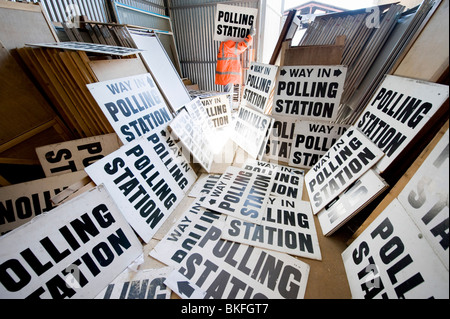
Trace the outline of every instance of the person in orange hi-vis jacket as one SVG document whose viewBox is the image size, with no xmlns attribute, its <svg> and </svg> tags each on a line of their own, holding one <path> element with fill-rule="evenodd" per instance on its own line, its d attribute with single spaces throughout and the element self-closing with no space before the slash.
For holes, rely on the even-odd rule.
<svg viewBox="0 0 450 319">
<path fill-rule="evenodd" d="M 253 42 L 253 37 L 257 31 L 252 27 L 249 31 L 248 35 L 245 40 L 239 43 L 231 40 L 220 42 L 219 51 L 217 57 L 217 62 L 215 78 L 215 84 L 225 86 L 224 92 L 229 95 L 230 105 L 232 107 L 232 95 L 233 85 L 241 81 L 241 65 L 239 59 L 239 55 L 246 51 Z"/>
</svg>

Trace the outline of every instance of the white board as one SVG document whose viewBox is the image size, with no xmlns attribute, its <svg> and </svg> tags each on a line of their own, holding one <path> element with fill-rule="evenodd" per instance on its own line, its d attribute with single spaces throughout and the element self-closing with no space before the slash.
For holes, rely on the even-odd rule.
<svg viewBox="0 0 450 319">
<path fill-rule="evenodd" d="M 394 199 L 390 204 L 342 254 L 345 269 L 353 299 L 370 299 L 381 298 L 398 299 L 402 298 L 409 299 L 449 298 L 449 273 L 419 230 L 398 201 Z"/>
<path fill-rule="evenodd" d="M 134 300 L 137 299 L 141 300 L 156 299 L 171 299 L 171 291 L 164 283 L 168 275 L 173 270 L 170 266 L 157 269 L 145 269 L 134 272 L 127 270 L 114 279 L 111 283 L 96 296 L 95 299 L 130 299 Z"/>
<path fill-rule="evenodd" d="M 209 230 L 203 239 L 194 247 L 178 269 L 170 274 L 165 283 L 182 298 L 229 299 L 303 299 L 305 292 L 310 268 L 308 264 L 286 254 L 257 248 L 234 242 L 228 242 L 221 240 L 222 226 L 218 221 Z"/>
<path fill-rule="evenodd" d="M 308 121 L 295 121 L 295 129 L 292 140 L 292 146 L 288 162 L 290 166 L 306 168 L 310 168 L 316 164 L 320 159 L 332 146 L 347 130 L 350 126 L 349 125 L 329 123 Z"/>
<path fill-rule="evenodd" d="M 236 115 L 234 126 L 232 133 L 231 139 L 251 156 L 254 158 L 259 159 L 263 156 L 269 135 L 269 132 L 272 126 L 274 120 L 270 117 L 249 108 L 241 105 Z"/>
<path fill-rule="evenodd" d="M 246 38 L 252 26 L 256 26 L 256 22 L 259 9 L 221 4 L 217 4 L 215 19 L 215 26 L 213 40 L 218 41 L 225 41 L 230 40 L 238 42 Z"/>
<path fill-rule="evenodd" d="M 377 168 L 380 172 L 384 172 L 390 165 L 421 130 L 430 118 L 440 109 L 442 105 L 448 98 L 449 94 L 449 90 L 448 86 L 390 75 L 386 75 L 384 80 L 370 101 L 359 119 L 355 122 L 355 126 L 382 150 L 387 155 L 377 164 Z"/>
<path fill-rule="evenodd" d="M 267 115 L 271 107 L 271 99 L 275 85 L 278 68 L 278 66 L 265 64 L 256 62 L 252 62 L 247 73 L 247 77 L 244 83 L 245 85 L 242 95 L 242 99 L 241 103 L 258 111 Z"/>
<path fill-rule="evenodd" d="M 112 133 L 70 141 L 48 145 L 36 148 L 36 153 L 46 177 L 60 175 L 81 170 L 98 160 L 118 149 L 122 144 L 115 133 Z"/>
<path fill-rule="evenodd" d="M 305 176 L 305 183 L 314 213 L 316 214 L 335 198 L 381 159 L 384 153 L 354 127 L 351 127 L 333 146 Z"/>
<path fill-rule="evenodd" d="M 202 202 L 202 206 L 211 210 L 238 218 L 251 222 L 259 224 L 262 220 L 275 176 L 258 173 L 232 166 L 229 166 L 216 184 L 214 188 L 206 197 Z"/>
<path fill-rule="evenodd" d="M 124 145 L 138 138 L 150 133 L 166 128 L 168 123 L 172 120 L 172 116 L 155 82 L 150 74 L 144 74 L 107 81 L 89 84 L 87 86 L 96 101 L 115 131 Z"/>
<path fill-rule="evenodd" d="M 219 95 L 205 98 L 201 98 L 200 100 L 204 107 L 208 115 L 213 123 L 215 128 L 220 128 L 228 126 L 232 123 L 231 110 L 229 100 L 227 95 Z"/>
<path fill-rule="evenodd" d="M 2 187 L 0 187 L 0 235 L 16 228 L 28 222 L 35 217 L 49 211 L 54 207 L 51 198 L 61 192 L 66 188 L 88 176 L 83 170 L 77 172 L 46 178 L 18 184 Z"/>
<path fill-rule="evenodd" d="M 445 134 L 434 148 L 414 175 L 398 196 L 399 201 L 438 255 L 448 270 L 449 266 L 449 209 L 448 205 L 449 193 L 449 131 L 447 130 Z"/>
<path fill-rule="evenodd" d="M 93 298 L 117 276 L 137 258 L 142 254 L 143 247 L 104 187 L 100 186 L 84 194 L 44 215 L 38 216 L 31 222 L 0 238 L 0 298 L 5 299 L 21 299 L 29 297 L 48 299 L 76 298 L 85 299 Z"/>
<path fill-rule="evenodd" d="M 365 173 L 356 181 L 352 184 L 329 204 L 317 214 L 322 231 L 325 236 L 330 236 L 350 219 L 360 211 L 379 195 L 384 190 L 389 186 L 386 183 L 373 169 L 370 169 Z"/>
<path fill-rule="evenodd" d="M 131 36 L 138 48 L 144 50 L 141 53 L 142 59 L 149 69 L 161 92 L 166 99 L 173 111 L 177 112 L 182 106 L 191 101 L 190 96 L 180 76 L 176 70 L 158 38 L 158 37 L 147 34 L 138 33 L 134 32 L 130 32 Z"/>
<path fill-rule="evenodd" d="M 343 90 L 347 71 L 347 67 L 338 65 L 340 66 L 286 66 L 280 67 L 278 79 L 275 89 L 274 98 L 273 115 L 292 116 L 299 120 L 311 120 L 331 122 L 336 120 Z"/>
<path fill-rule="evenodd" d="M 110 193 L 127 220 L 144 242 L 148 243 L 155 233 L 174 210 L 194 183 L 196 179 L 196 175 L 192 168 L 175 143 L 167 132 L 163 131 L 131 142 L 85 169 L 88 174 L 97 185 L 104 184 Z"/>
<path fill-rule="evenodd" d="M 228 240 L 267 249 L 281 252 L 296 256 L 320 260 L 322 260 L 314 219 L 309 202 L 305 201 L 285 199 L 281 197 L 270 197 L 267 207 L 265 215 L 260 225 L 255 224 L 227 216 L 226 225 L 222 233 L 222 238 Z"/>
</svg>

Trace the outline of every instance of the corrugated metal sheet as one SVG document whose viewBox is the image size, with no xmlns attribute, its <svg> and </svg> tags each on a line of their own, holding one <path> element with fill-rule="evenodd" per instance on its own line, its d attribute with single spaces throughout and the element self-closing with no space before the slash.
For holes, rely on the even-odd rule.
<svg viewBox="0 0 450 319">
<path fill-rule="evenodd" d="M 130 6 L 117 1 L 116 5 L 116 9 L 119 21 L 119 23 L 132 25 L 145 27 L 155 29 L 167 31 L 171 32 L 170 18 L 164 15 L 157 13 L 151 12 L 147 10 Z"/>
<path fill-rule="evenodd" d="M 183 75 L 199 85 L 200 89 L 210 91 L 222 91 L 222 87 L 214 84 L 216 60 L 220 42 L 213 40 L 216 6 L 217 3 L 221 3 L 245 7 L 258 8 L 259 0 L 226 1 L 208 0 L 210 1 L 198 0 L 169 0 L 169 7 L 173 30 L 178 50 L 179 57 Z"/>
</svg>

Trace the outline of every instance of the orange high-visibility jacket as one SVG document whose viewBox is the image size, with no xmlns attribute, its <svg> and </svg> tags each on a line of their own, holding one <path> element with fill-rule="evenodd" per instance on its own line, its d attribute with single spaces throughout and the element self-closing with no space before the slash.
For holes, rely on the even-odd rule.
<svg viewBox="0 0 450 319">
<path fill-rule="evenodd" d="M 225 41 L 220 43 L 219 52 L 217 58 L 217 63 L 215 79 L 215 83 L 219 85 L 226 85 L 230 83 L 240 83 L 241 79 L 241 65 L 239 59 L 239 55 L 243 53 L 252 43 L 253 39 L 251 35 L 248 35 L 246 39 L 239 43 L 235 42 L 231 40 Z"/>
</svg>

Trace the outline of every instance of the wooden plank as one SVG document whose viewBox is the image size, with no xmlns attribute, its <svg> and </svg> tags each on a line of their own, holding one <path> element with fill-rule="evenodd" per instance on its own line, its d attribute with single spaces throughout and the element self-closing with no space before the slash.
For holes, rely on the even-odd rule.
<svg viewBox="0 0 450 319">
<path fill-rule="evenodd" d="M 147 69 L 140 58 L 126 59 L 104 60 L 94 60 L 89 62 L 89 65 L 95 74 L 99 82 L 135 75 L 148 73 Z"/>
<path fill-rule="evenodd" d="M 294 19 L 296 14 L 296 10 L 290 10 L 287 18 L 283 27 L 271 58 L 269 64 L 273 65 L 275 64 L 281 49 L 283 43 Z"/>
<path fill-rule="evenodd" d="M 344 47 L 344 45 L 324 45 L 322 46 L 308 46 L 292 47 L 286 50 L 284 58 L 284 66 L 311 65 L 340 65 L 341 63 Z"/>
</svg>

